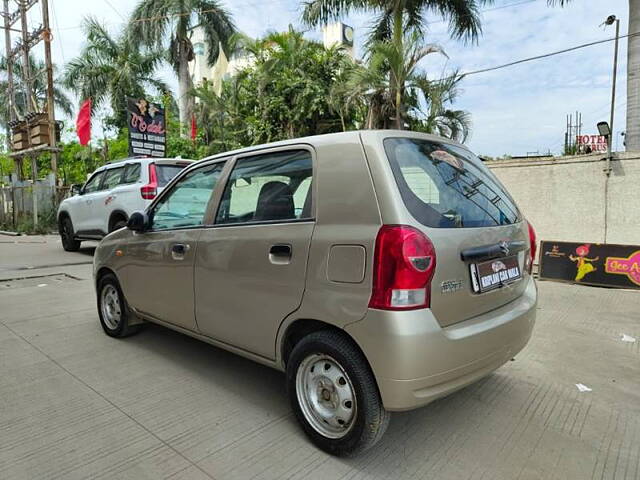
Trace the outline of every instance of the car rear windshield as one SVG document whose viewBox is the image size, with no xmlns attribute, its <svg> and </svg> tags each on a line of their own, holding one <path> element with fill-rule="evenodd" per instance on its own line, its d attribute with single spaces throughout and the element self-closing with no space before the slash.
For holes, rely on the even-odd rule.
<svg viewBox="0 0 640 480">
<path fill-rule="evenodd" d="M 482 162 L 479 158 L 464 148 L 449 144 L 410 138 L 387 138 L 384 142 L 384 147 L 402 198 L 410 213 L 420 222 L 428 227 L 449 228 L 486 227 L 512 224 L 521 221 L 520 214 L 514 202 L 497 179 Z"/>
<path fill-rule="evenodd" d="M 163 187 L 167 185 L 169 181 L 173 179 L 186 165 L 174 165 L 160 164 L 156 164 L 156 168 L 158 180 L 158 186 Z"/>
</svg>

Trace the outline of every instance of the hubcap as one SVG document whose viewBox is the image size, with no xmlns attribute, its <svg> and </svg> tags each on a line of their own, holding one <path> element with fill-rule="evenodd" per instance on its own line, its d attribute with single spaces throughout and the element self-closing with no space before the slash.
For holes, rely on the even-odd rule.
<svg viewBox="0 0 640 480">
<path fill-rule="evenodd" d="M 103 319 L 109 329 L 114 330 L 117 328 L 121 320 L 122 312 L 118 293 L 115 287 L 110 284 L 106 284 L 102 290 L 101 297 L 101 308 Z"/>
<path fill-rule="evenodd" d="M 302 361 L 296 373 L 296 391 L 298 402 L 307 421 L 316 431 L 327 438 L 336 439 L 344 437 L 352 428 L 356 414 L 356 398 L 353 386 L 346 372 L 336 360 L 326 354 L 312 354 Z"/>
</svg>

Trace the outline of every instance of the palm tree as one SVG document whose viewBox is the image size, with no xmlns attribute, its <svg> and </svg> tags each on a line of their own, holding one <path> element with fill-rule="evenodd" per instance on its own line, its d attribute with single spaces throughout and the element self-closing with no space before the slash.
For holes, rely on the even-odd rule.
<svg viewBox="0 0 640 480">
<path fill-rule="evenodd" d="M 303 22 L 310 26 L 316 26 L 336 20 L 353 12 L 373 12 L 376 16 L 372 24 L 369 42 L 392 39 L 399 46 L 402 42 L 403 33 L 416 30 L 422 37 L 428 25 L 424 18 L 427 13 L 432 13 L 448 20 L 452 37 L 468 41 L 475 41 L 481 33 L 481 25 L 479 15 L 479 10 L 481 6 L 492 3 L 494 0 L 309 0 L 305 4 L 302 16 Z"/>
<path fill-rule="evenodd" d="M 24 82 L 23 70 L 21 61 L 17 61 L 13 66 L 14 84 L 14 89 L 16 116 L 21 117 L 27 112 L 27 100 L 24 89 L 20 88 L 19 85 Z M 35 102 L 36 110 L 43 111 L 46 109 L 47 97 L 47 92 L 46 77 L 42 75 L 33 75 L 33 97 Z M 58 86 L 59 80 L 55 77 L 53 90 L 55 106 L 66 116 L 70 117 L 73 113 L 72 102 L 65 91 Z M 9 105 L 8 92 L 8 81 L 4 78 L 0 83 L 0 103 L 8 107 Z M 39 72 L 45 70 L 45 61 L 29 56 L 30 72 Z M 6 57 L 0 57 L 0 71 L 6 72 L 7 68 Z M 0 125 L 6 125 L 9 115 L 7 110 L 7 116 L 0 115 Z M 54 65 L 54 75 L 57 69 Z"/>
<path fill-rule="evenodd" d="M 63 82 L 66 87 L 74 91 L 81 101 L 91 97 L 94 110 L 107 102 L 113 111 L 113 116 L 110 123 L 119 128 L 126 126 L 126 97 L 144 97 L 149 88 L 160 94 L 169 92 L 169 87 L 165 82 L 155 77 L 155 72 L 163 58 L 162 53 L 156 50 L 141 52 L 138 43 L 125 33 L 121 34 L 116 38 L 112 37 L 103 25 L 94 18 L 86 17 L 83 26 L 87 41 L 79 56 L 70 61 L 65 68 Z"/>
<path fill-rule="evenodd" d="M 203 29 L 208 47 L 208 61 L 211 66 L 216 62 L 221 46 L 225 54 L 229 55 L 229 41 L 236 29 L 230 15 L 217 0 L 141 0 L 132 13 L 129 29 L 130 36 L 148 47 L 156 49 L 166 48 L 167 58 L 178 76 L 180 121 L 184 126 L 189 122 L 194 108 L 194 98 L 190 93 L 193 88 L 193 83 L 189 71 L 188 62 L 194 58 L 193 46 L 190 37 L 191 30 L 197 26 Z"/>
<path fill-rule="evenodd" d="M 494 0 L 309 0 L 305 5 L 302 16 L 303 22 L 310 26 L 315 26 L 335 20 L 352 12 L 373 12 L 376 16 L 372 24 L 368 44 L 370 53 L 386 49 L 390 59 L 400 65 L 403 57 L 410 49 L 415 49 L 415 43 L 406 50 L 403 44 L 406 35 L 413 36 L 416 41 L 423 39 L 427 28 L 426 14 L 431 13 L 449 20 L 449 28 L 452 37 L 466 41 L 476 41 L 481 33 L 479 10 L 481 6 L 492 3 Z M 385 103 L 389 100 L 395 104 L 395 128 L 403 128 L 402 113 L 402 105 L 404 86 L 401 78 L 392 72 L 389 81 L 389 91 L 395 98 L 385 99 L 381 92 L 371 98 L 372 104 L 368 121 L 369 125 L 375 123 L 375 117 L 388 117 L 388 112 L 383 111 L 390 106 Z"/>
<path fill-rule="evenodd" d="M 424 45 L 417 30 L 403 36 L 403 41 L 399 44 L 389 41 L 377 41 L 371 44 L 367 64 L 355 70 L 349 83 L 353 93 L 353 97 L 362 96 L 368 100 L 369 107 L 366 122 L 366 128 L 392 128 L 403 129 L 408 123 L 409 111 L 414 102 L 412 98 L 416 98 L 416 92 L 420 87 L 417 82 L 422 76 L 418 70 L 418 63 L 431 53 L 444 53 L 438 45 Z"/>
<path fill-rule="evenodd" d="M 426 75 L 419 76 L 415 81 L 422 98 L 418 98 L 415 106 L 416 120 L 412 122 L 411 129 L 439 135 L 456 140 L 462 143 L 466 140 L 471 130 L 471 118 L 469 113 L 463 110 L 450 109 L 448 105 L 453 104 L 460 93 L 459 84 L 463 77 L 456 73 L 436 81 L 428 79 Z"/>
</svg>

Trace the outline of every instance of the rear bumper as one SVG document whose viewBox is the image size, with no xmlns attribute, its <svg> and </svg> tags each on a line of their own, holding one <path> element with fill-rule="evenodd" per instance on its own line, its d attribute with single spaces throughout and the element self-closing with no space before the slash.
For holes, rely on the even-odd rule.
<svg viewBox="0 0 640 480">
<path fill-rule="evenodd" d="M 408 410 L 422 406 L 478 380 L 500 367 L 524 348 L 530 338 L 535 321 L 537 298 L 537 288 L 533 279 L 529 277 L 529 282 L 523 294 L 516 300 L 495 310 L 457 324 L 442 329 L 429 309 L 400 312 L 369 310 L 363 320 L 347 326 L 346 330 L 361 347 L 371 366 L 377 381 L 385 408 L 392 411 Z"/>
</svg>

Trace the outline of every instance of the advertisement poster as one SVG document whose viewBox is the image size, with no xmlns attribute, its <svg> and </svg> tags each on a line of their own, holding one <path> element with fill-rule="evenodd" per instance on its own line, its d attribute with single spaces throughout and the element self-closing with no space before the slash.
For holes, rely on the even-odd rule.
<svg viewBox="0 0 640 480">
<path fill-rule="evenodd" d="M 132 98 L 127 98 L 127 116 L 129 136 L 129 155 L 133 157 L 164 157 L 166 148 L 165 112 L 161 104 L 151 103 L 144 99 Z"/>
<path fill-rule="evenodd" d="M 564 281 L 589 285 L 640 289 L 640 246 L 628 245 L 600 244 L 542 241 L 540 249 L 540 279 Z"/>
</svg>

